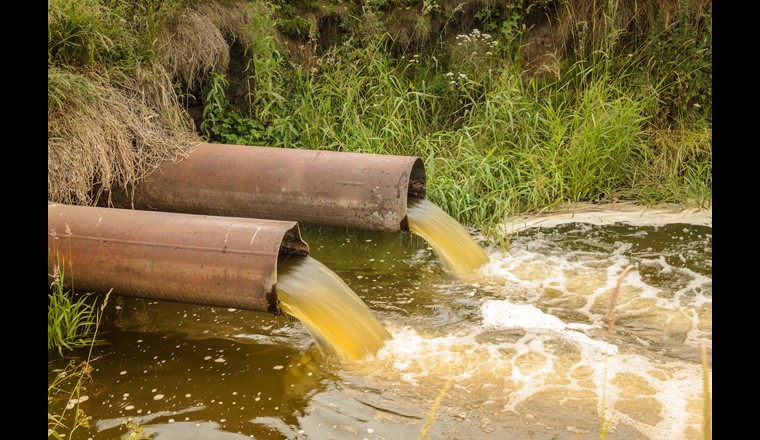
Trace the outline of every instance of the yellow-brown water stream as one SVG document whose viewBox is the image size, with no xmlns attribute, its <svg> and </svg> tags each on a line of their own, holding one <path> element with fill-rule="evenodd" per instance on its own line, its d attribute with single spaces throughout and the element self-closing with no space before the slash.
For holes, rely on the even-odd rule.
<svg viewBox="0 0 760 440">
<path fill-rule="evenodd" d="M 345 361 L 355 361 L 376 353 L 390 337 L 389 333 L 359 296 L 333 271 L 315 259 L 308 256 L 291 256 L 279 262 L 277 290 L 282 310 L 302 322 L 316 341 L 317 346 L 322 353 L 332 354 Z M 468 277 L 490 259 L 473 239 L 462 225 L 434 204 L 426 199 L 409 199 L 408 218 L 411 231 L 425 239 L 439 257 L 446 271 L 464 279 Z"/>
<path fill-rule="evenodd" d="M 479 245 L 472 238 L 466 229 L 438 206 L 426 199 L 420 199 L 410 198 L 408 204 L 408 221 L 411 232 L 423 238 L 433 249 L 441 261 L 446 271 L 460 278 L 467 279 L 478 269 L 489 261 L 489 257 Z"/>
<path fill-rule="evenodd" d="M 280 262 L 277 288 L 282 310 L 302 322 L 314 338 L 321 352 L 334 354 L 342 360 L 354 361 L 376 352 L 390 335 L 368 307 L 338 275 L 314 258 L 307 256 L 292 256 Z"/>
</svg>

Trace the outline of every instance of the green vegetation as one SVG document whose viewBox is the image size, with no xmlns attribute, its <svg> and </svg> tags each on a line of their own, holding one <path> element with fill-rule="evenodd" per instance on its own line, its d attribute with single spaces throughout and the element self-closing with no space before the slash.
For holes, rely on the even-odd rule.
<svg viewBox="0 0 760 440">
<path fill-rule="evenodd" d="M 53 201 L 90 204 L 97 190 L 126 186 L 139 180 L 163 158 L 182 155 L 197 141 L 419 156 L 425 161 L 430 199 L 462 223 L 478 227 L 493 237 L 503 217 L 550 209 L 574 202 L 607 203 L 622 201 L 648 205 L 670 202 L 708 208 L 712 198 L 712 56 L 712 14 L 710 2 L 663 2 L 657 7 L 638 7 L 624 0 L 602 4 L 577 0 L 566 4 L 547 0 L 489 3 L 475 9 L 435 2 L 371 2 L 363 11 L 342 3 L 245 1 L 230 0 L 211 2 L 137 0 L 129 2 L 55 0 L 49 4 L 49 198 Z M 187 111 L 193 105 L 200 108 L 195 132 Z M 414 33 L 399 25 L 415 21 Z M 557 19 L 550 27 L 546 15 Z"/>
<path fill-rule="evenodd" d="M 64 350 L 71 350 L 90 346 L 94 342 L 92 338 L 97 324 L 96 319 L 95 306 L 88 296 L 82 295 L 76 300 L 69 290 L 64 291 L 64 271 L 58 266 L 54 266 L 53 279 L 48 296 L 48 350 L 57 350 L 62 357 Z"/>
<path fill-rule="evenodd" d="M 428 198 L 457 220 L 500 240 L 498 228 L 504 217 L 551 209 L 573 202 L 658 204 L 671 203 L 708 208 L 712 201 L 712 2 L 702 0 L 649 2 L 572 0 L 443 2 L 439 0 L 375 0 L 361 4 L 341 1 L 193 0 L 49 0 L 48 5 L 48 201 L 88 205 L 107 193 L 136 183 L 164 159 L 184 156 L 197 141 L 417 156 L 426 164 Z M 97 324 L 92 305 L 71 299 L 54 280 L 49 301 L 49 349 L 73 349 L 86 343 Z M 62 369 L 62 378 L 86 377 L 87 363 Z M 87 421 L 77 414 L 69 433 Z M 59 378 L 53 378 L 48 390 L 59 390 Z"/>
<path fill-rule="evenodd" d="M 101 307 L 97 309 L 93 297 L 86 295 L 73 300 L 74 294 L 68 290 L 64 291 L 65 279 L 65 263 L 60 258 L 54 266 L 48 298 L 48 349 L 49 353 L 48 408 L 48 436 L 56 439 L 71 438 L 74 432 L 81 428 L 88 428 L 90 419 L 79 406 L 79 403 L 87 400 L 85 382 L 90 379 L 92 370 L 92 347 L 103 342 L 98 339 L 98 330 L 103 312 L 111 292 L 106 295 Z M 88 349 L 86 360 L 77 359 L 75 352 L 79 349 Z M 56 367 L 65 363 L 64 368 Z"/>
<path fill-rule="evenodd" d="M 612 31 L 603 42 L 605 46 L 587 54 L 578 53 L 564 61 L 556 76 L 525 76 L 521 64 L 499 50 L 499 38 L 474 30 L 458 37 L 447 53 L 439 43 L 420 53 L 395 56 L 389 35 L 383 34 L 361 41 L 356 37 L 328 50 L 316 60 L 318 68 L 277 66 L 288 82 L 268 83 L 267 96 L 280 97 L 266 101 L 278 107 L 261 118 L 261 102 L 247 119 L 227 110 L 224 136 L 205 135 L 209 141 L 301 148 L 421 156 L 425 161 L 428 178 L 428 197 L 460 222 L 491 231 L 507 216 L 578 202 L 605 203 L 623 201 L 649 205 L 660 203 L 682 203 L 705 207 L 711 205 L 712 169 L 711 138 L 711 24 L 692 28 L 677 21 L 664 30 L 653 28 L 642 43 L 622 45 Z M 216 87 L 215 99 L 225 91 Z"/>
<path fill-rule="evenodd" d="M 58 440 L 65 438 L 72 438 L 74 432 L 81 428 L 89 428 L 90 419 L 79 406 L 83 396 L 84 382 L 90 378 L 92 367 L 88 361 L 79 362 L 72 360 L 63 368 L 49 368 L 48 393 L 48 436 Z M 51 407 L 61 406 L 63 403 L 63 409 L 57 414 L 51 412 Z"/>
</svg>

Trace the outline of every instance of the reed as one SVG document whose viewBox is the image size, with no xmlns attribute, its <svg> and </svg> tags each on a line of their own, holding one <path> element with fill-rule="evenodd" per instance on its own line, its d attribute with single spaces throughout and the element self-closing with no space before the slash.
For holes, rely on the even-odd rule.
<svg viewBox="0 0 760 440">
<path fill-rule="evenodd" d="M 607 318 L 608 324 L 608 330 L 607 334 L 610 336 L 614 327 L 615 319 L 614 311 L 622 282 L 625 277 L 635 266 L 633 265 L 628 265 L 622 272 L 619 276 L 615 287 L 611 295 Z"/>
<path fill-rule="evenodd" d="M 618 277 L 617 281 L 610 298 L 610 303 L 608 309 L 607 319 L 608 323 L 607 336 L 611 335 L 614 327 L 615 319 L 614 312 L 620 288 L 624 279 L 627 275 L 635 266 L 633 265 L 627 265 Z M 606 392 L 608 364 L 608 354 L 605 354 L 604 376 L 602 386 L 602 400 L 601 405 L 602 411 L 606 411 Z M 602 420 L 602 424 L 600 428 L 600 439 L 604 440 L 609 431 L 612 421 L 612 415 L 608 416 L 610 417 L 604 416 Z"/>
</svg>

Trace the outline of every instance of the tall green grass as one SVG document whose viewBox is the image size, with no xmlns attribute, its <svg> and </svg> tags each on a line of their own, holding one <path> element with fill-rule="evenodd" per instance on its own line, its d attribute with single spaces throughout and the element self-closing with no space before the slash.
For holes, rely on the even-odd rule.
<svg viewBox="0 0 760 440">
<path fill-rule="evenodd" d="M 414 54 L 393 52 L 389 35 L 376 33 L 351 39 L 326 51 L 314 62 L 318 67 L 279 66 L 288 80 L 280 115 L 273 115 L 271 120 L 287 120 L 288 136 L 281 139 L 261 138 L 262 143 L 282 147 L 420 156 L 425 162 L 429 198 L 460 222 L 480 229 L 495 237 L 505 216 L 549 209 L 565 203 L 583 202 L 602 203 L 625 201 L 649 205 L 670 202 L 710 206 L 712 196 L 711 113 L 687 111 L 700 108 L 697 101 L 675 113 L 672 108 L 675 90 L 684 85 L 668 79 L 686 65 L 701 82 L 689 92 L 693 97 L 711 95 L 710 87 L 703 79 L 708 66 L 696 62 L 711 42 L 711 35 L 691 45 L 682 27 L 678 39 L 673 24 L 665 30 L 652 30 L 649 43 L 637 46 L 624 45 L 609 16 L 609 39 L 600 49 L 566 62 L 555 79 L 526 77 L 512 55 L 494 48 L 495 37 L 478 31 L 457 37 L 458 46 L 445 48 L 442 39 Z M 667 56 L 671 60 L 657 78 L 641 68 L 642 63 L 652 63 Z M 653 44 L 663 37 L 668 44 Z"/>
<path fill-rule="evenodd" d="M 166 62 L 165 70 L 176 75 L 177 94 L 188 94 L 192 78 L 207 78 L 203 96 L 206 107 L 200 133 L 208 141 L 228 143 L 420 156 L 427 167 L 429 197 L 457 220 L 495 235 L 503 217 L 551 208 L 569 202 L 689 203 L 704 207 L 711 205 L 712 169 L 711 127 L 712 109 L 712 7 L 683 1 L 672 14 L 646 13 L 624 30 L 631 5 L 620 1 L 589 5 L 579 3 L 571 13 L 579 13 L 576 44 L 550 75 L 527 76 L 521 64 L 519 44 L 530 9 L 542 7 L 539 1 L 500 12 L 491 8 L 475 15 L 491 33 L 474 29 L 460 35 L 439 35 L 422 44 L 406 45 L 395 42 L 385 31 L 380 8 L 350 9 L 356 16 L 344 17 L 342 43 L 312 53 L 307 62 L 299 61 L 277 35 L 279 3 L 257 0 L 239 10 L 236 2 L 226 14 L 223 2 L 211 2 L 203 7 L 183 0 L 122 2 L 55 0 L 48 4 L 49 108 L 59 108 L 74 85 L 87 93 L 87 83 L 58 80 L 77 79 L 80 72 L 106 70 L 111 81 L 119 82 L 131 72 L 145 71 L 141 65 Z M 183 52 L 170 30 L 190 14 L 206 14 L 225 37 L 243 44 L 247 109 L 236 108 L 228 97 L 231 87 L 221 62 L 191 63 L 186 73 L 176 65 Z M 451 20 L 439 7 L 427 12 Z M 586 35 L 579 23 L 594 18 Z M 160 48 L 172 47 L 176 53 L 167 55 Z M 216 52 L 200 59 L 217 60 Z M 192 46 L 193 54 L 205 48 Z M 317 46 L 311 38 L 304 45 Z M 249 20 L 238 20 L 243 12 Z"/>
<path fill-rule="evenodd" d="M 652 148 L 646 97 L 603 64 L 572 66 L 568 75 L 583 75 L 588 79 L 569 92 L 570 82 L 541 84 L 521 77 L 515 68 L 504 67 L 497 76 L 492 69 L 479 75 L 470 68 L 469 80 L 479 85 L 469 89 L 453 79 L 450 89 L 427 87 L 429 75 L 452 78 L 431 60 L 422 60 L 425 79 L 407 79 L 408 61 L 397 60 L 378 49 L 381 45 L 369 47 L 342 46 L 326 56 L 320 74 L 301 72 L 294 76 L 292 118 L 299 134 L 291 147 L 419 156 L 425 161 L 428 183 L 428 197 L 461 222 L 494 232 L 504 216 L 545 209 L 569 202 L 609 202 L 623 200 L 651 203 L 696 198 L 703 204 L 709 200 L 711 156 L 685 155 L 677 165 L 667 156 L 673 152 Z M 704 139 L 698 139 L 694 149 L 704 148 Z M 690 147 L 678 145 L 676 155 Z M 452 102 L 466 103 L 463 107 L 451 107 Z M 676 194 L 669 184 L 681 190 Z"/>
<path fill-rule="evenodd" d="M 93 298 L 88 295 L 79 295 L 77 299 L 70 290 L 64 290 L 65 273 L 61 266 L 57 265 L 54 268 L 54 273 L 50 275 L 52 279 L 48 296 L 48 350 L 56 350 L 61 357 L 67 351 L 90 346 L 94 342 L 98 342 L 92 340 L 97 324 L 97 315 Z"/>
<path fill-rule="evenodd" d="M 177 14 L 179 6 L 184 0 L 161 1 L 157 0 L 140 0 L 131 2 L 88 0 L 49 0 L 48 5 L 48 66 L 63 67 L 81 71 L 107 69 L 118 69 L 133 71 L 141 64 L 152 61 L 156 58 L 155 44 L 160 28 L 173 14 Z"/>
</svg>

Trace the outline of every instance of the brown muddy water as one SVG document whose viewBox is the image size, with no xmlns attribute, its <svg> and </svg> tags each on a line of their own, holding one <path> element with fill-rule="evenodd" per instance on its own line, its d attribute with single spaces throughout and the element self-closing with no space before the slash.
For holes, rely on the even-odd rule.
<svg viewBox="0 0 760 440">
<path fill-rule="evenodd" d="M 79 397 L 79 406 L 90 418 L 90 429 L 78 428 L 73 439 L 129 439 L 128 421 L 154 439 L 421 439 L 630 439 L 701 439 L 704 394 L 702 348 L 712 365 L 712 224 L 695 224 L 679 217 L 651 222 L 634 212 L 631 222 L 624 216 L 599 222 L 594 218 L 578 216 L 552 222 L 527 220 L 510 229 L 510 247 L 507 251 L 486 244 L 475 231 L 467 230 L 488 256 L 486 263 L 467 277 L 457 276 L 426 240 L 406 233 L 388 233 L 300 225 L 303 238 L 310 246 L 310 257 L 340 279 L 361 301 L 359 306 L 381 325 L 361 328 L 344 312 L 317 325 L 337 329 L 338 347 L 356 339 L 378 349 L 367 355 L 333 355 L 315 329 L 295 318 L 264 313 L 112 296 L 106 306 L 101 332 L 108 345 L 94 347 L 92 379 Z M 608 333 L 608 310 L 618 277 L 629 264 L 634 268 L 624 277 L 615 302 L 613 331 Z M 60 412 L 67 402 L 49 404 L 49 412 Z M 708 388 L 712 390 L 712 372 L 708 371 Z M 388 333 L 377 340 L 371 335 Z"/>
</svg>

